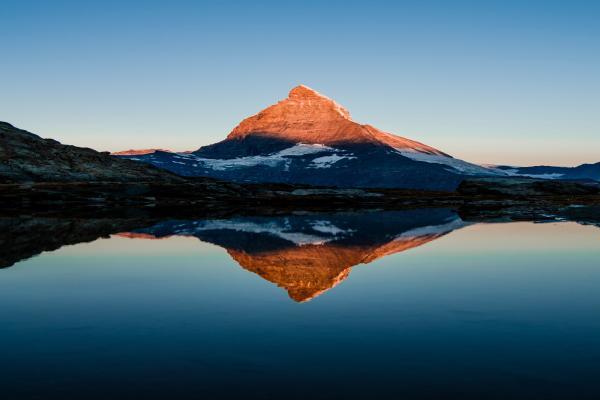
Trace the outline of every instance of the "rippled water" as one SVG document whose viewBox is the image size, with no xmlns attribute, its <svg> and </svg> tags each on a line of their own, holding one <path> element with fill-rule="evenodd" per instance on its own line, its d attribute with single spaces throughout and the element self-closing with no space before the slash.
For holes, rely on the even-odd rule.
<svg viewBox="0 0 600 400">
<path fill-rule="evenodd" d="M 571 222 L 476 223 L 464 221 L 452 211 L 441 209 L 360 213 L 315 214 L 188 220 L 13 218 L 0 220 L 4 233 L 0 255 L 0 351 L 0 376 L 3 398 L 318 398 L 579 398 L 600 398 L 600 228 Z"/>
</svg>

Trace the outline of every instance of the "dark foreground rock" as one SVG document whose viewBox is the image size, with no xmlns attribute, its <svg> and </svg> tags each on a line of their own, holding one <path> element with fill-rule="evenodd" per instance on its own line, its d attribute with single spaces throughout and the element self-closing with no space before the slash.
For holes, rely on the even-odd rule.
<svg viewBox="0 0 600 400">
<path fill-rule="evenodd" d="M 105 153 L 86 148 L 64 145 L 53 139 L 44 139 L 32 133 L 17 128 L 6 122 L 0 122 L 0 183 L 37 182 L 160 182 L 168 183 L 185 182 L 183 178 L 158 168 L 124 159 L 117 158 Z"/>
</svg>

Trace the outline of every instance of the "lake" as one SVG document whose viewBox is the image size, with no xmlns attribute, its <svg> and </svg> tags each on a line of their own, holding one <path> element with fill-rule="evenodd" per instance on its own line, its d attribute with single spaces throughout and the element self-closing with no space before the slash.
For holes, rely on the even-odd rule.
<svg viewBox="0 0 600 400">
<path fill-rule="evenodd" d="M 546 399 L 551 398 L 600 399 L 600 227 L 553 219 L 542 222 L 468 221 L 449 209 L 420 210 L 318 213 L 187 219 L 109 218 L 7 217 L 1 218 L 0 287 L 0 380 L 4 399 L 84 398 L 88 399 L 147 398 L 353 399 L 402 398 Z"/>
</svg>

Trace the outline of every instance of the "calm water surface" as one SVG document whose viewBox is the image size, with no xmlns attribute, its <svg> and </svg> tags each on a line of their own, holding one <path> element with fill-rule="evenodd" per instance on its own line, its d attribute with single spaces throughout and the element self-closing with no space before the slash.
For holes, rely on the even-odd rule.
<svg viewBox="0 0 600 400">
<path fill-rule="evenodd" d="M 278 398 L 493 398 L 600 398 L 600 228 L 569 222 L 468 224 L 447 209 L 397 212 L 352 213 L 202 220 L 154 221 L 122 231 L 118 223 L 100 238 L 86 237 L 91 242 L 62 246 L 67 229 L 59 221 L 10 221 L 13 236 L 1 253 L 9 267 L 0 270 L 0 381 L 5 399 L 84 398 Z M 61 247 L 27 259 L 43 249 L 39 239 L 46 231 Z"/>
</svg>

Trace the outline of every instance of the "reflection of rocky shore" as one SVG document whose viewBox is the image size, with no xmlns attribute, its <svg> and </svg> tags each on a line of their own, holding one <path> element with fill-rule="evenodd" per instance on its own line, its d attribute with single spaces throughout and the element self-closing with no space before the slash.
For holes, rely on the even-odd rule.
<svg viewBox="0 0 600 400">
<path fill-rule="evenodd" d="M 356 213 L 310 214 L 273 217 L 253 217 L 191 221 L 168 221 L 134 232 L 139 237 L 162 237 L 176 235 L 194 236 L 203 241 L 213 243 L 226 248 L 230 256 L 242 267 L 287 290 L 291 298 L 297 301 L 308 301 L 346 279 L 352 266 L 368 263 L 385 256 L 422 245 L 465 225 L 463 221 L 452 211 L 444 209 L 385 211 Z"/>
<path fill-rule="evenodd" d="M 107 237 L 113 233 L 125 230 L 129 230 L 145 226 L 152 222 L 138 219 L 100 218 L 85 219 L 81 218 L 28 217 L 27 217 L 14 217 L 10 218 L 0 218 L 0 268 L 8 267 L 21 260 L 35 256 L 45 251 L 53 251 L 67 245 L 93 241 L 101 237 Z"/>
</svg>

